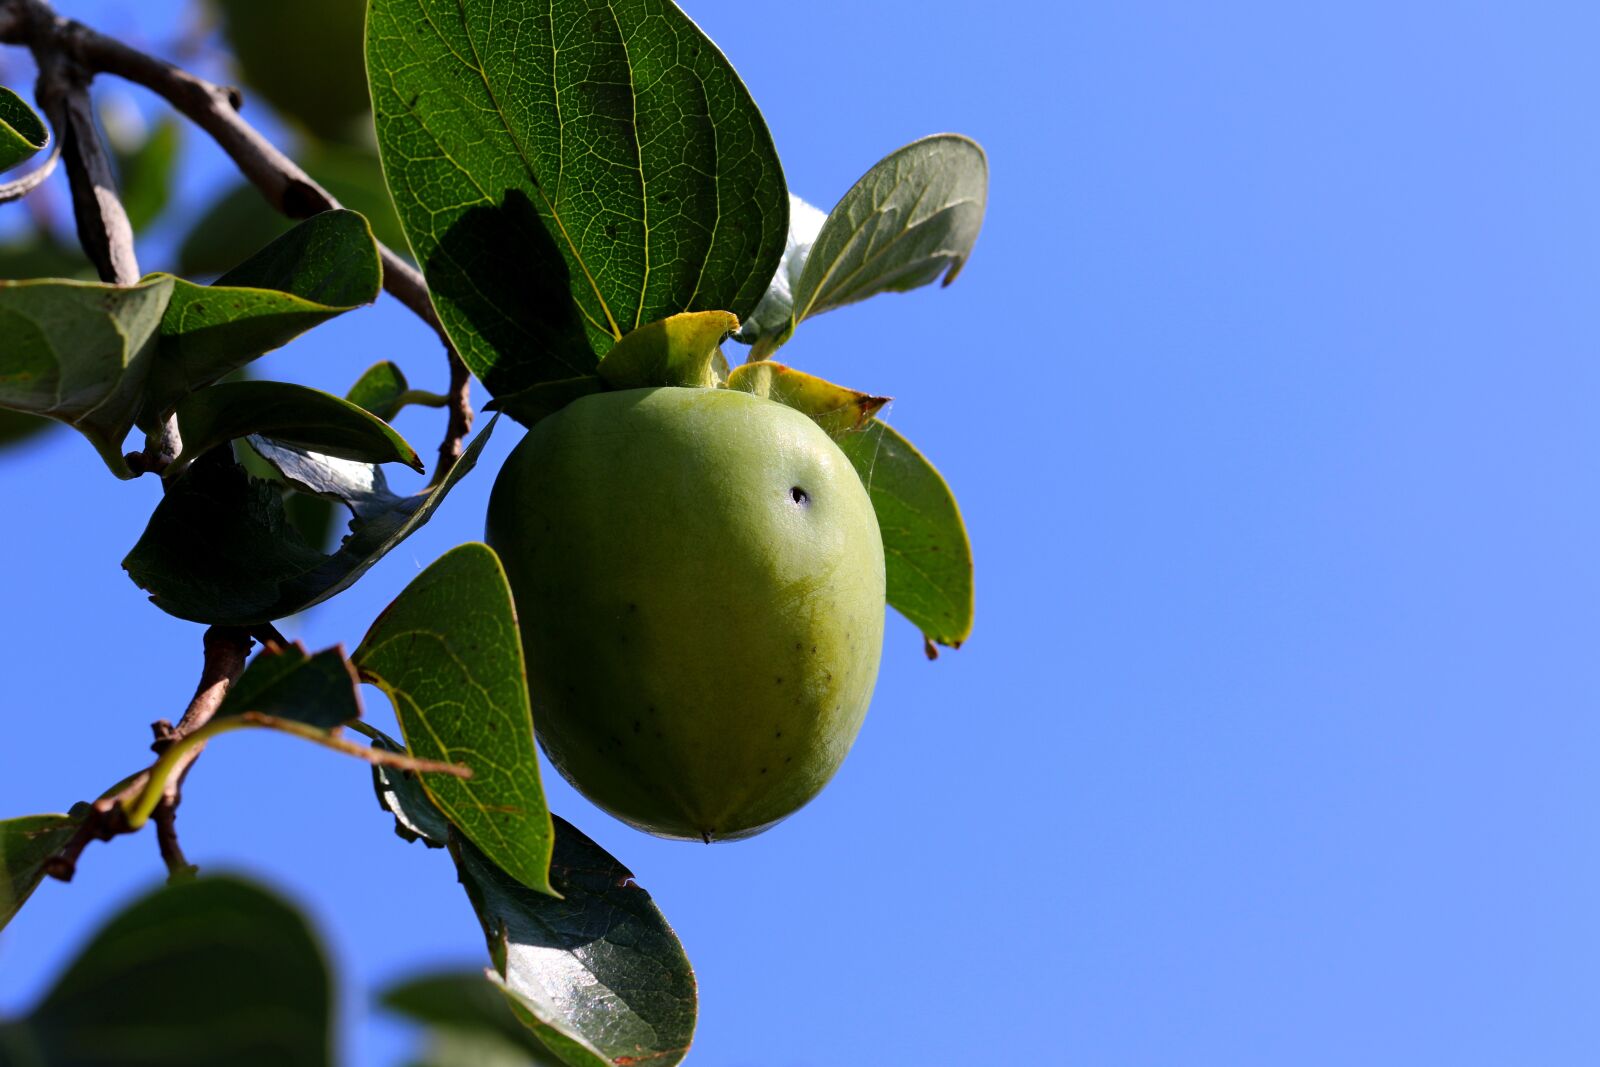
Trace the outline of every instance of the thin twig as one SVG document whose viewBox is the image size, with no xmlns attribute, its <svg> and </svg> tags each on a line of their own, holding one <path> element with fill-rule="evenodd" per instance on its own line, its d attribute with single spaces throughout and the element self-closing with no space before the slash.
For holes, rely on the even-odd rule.
<svg viewBox="0 0 1600 1067">
<path fill-rule="evenodd" d="M 450 370 L 450 382 L 447 395 L 448 421 L 446 434 L 439 450 L 439 458 L 432 477 L 432 484 L 439 484 L 462 455 L 464 443 L 472 428 L 474 414 L 470 400 L 471 373 L 453 348 L 448 354 Z"/>
</svg>

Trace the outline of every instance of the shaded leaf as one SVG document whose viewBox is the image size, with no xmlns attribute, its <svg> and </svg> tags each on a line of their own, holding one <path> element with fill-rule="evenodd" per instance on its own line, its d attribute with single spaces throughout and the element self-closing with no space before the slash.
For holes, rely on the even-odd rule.
<svg viewBox="0 0 1600 1067">
<path fill-rule="evenodd" d="M 737 337 L 741 342 L 752 343 L 764 336 L 776 334 L 786 336 L 791 327 L 794 294 L 812 247 L 827 217 L 826 213 L 791 193 L 789 231 L 782 258 L 765 294 L 757 307 L 745 321 Z"/>
<path fill-rule="evenodd" d="M 556 844 L 550 878 L 561 899 L 530 891 L 490 862 L 467 841 L 453 843 L 461 879 L 484 927 L 492 959 L 515 1012 L 549 1049 L 572 1067 L 608 1067 L 612 1064 L 636 1062 L 672 1067 L 686 1056 L 695 1026 L 697 995 L 694 974 L 678 940 L 651 899 L 621 864 L 570 824 L 556 816 Z"/>
<path fill-rule="evenodd" d="M 475 775 L 468 780 L 429 775 L 420 781 L 427 795 L 451 822 L 499 866 L 527 886 L 548 892 L 553 831 L 541 784 L 523 657 L 511 591 L 498 557 L 487 545 L 472 543 L 453 548 L 418 576 L 376 620 L 352 658 L 363 680 L 379 687 L 392 701 L 409 751 L 420 758 L 472 766 Z"/>
<path fill-rule="evenodd" d="M 579 398 L 603 391 L 605 382 L 596 374 L 592 374 L 541 383 L 520 391 L 498 397 L 485 406 L 486 410 L 502 411 L 529 428 L 541 419 L 553 414 Z"/>
<path fill-rule="evenodd" d="M 207 287 L 178 279 L 161 327 L 160 357 L 151 375 L 141 425 L 151 426 L 186 393 L 210 384 L 329 319 L 377 299 L 382 277 L 377 246 L 365 218 L 351 211 L 329 211 L 307 219 Z"/>
<path fill-rule="evenodd" d="M 783 251 L 788 207 L 781 167 L 761 114 L 726 58 L 670 0 L 619 0 L 599 6 L 586 0 L 372 0 L 366 49 L 379 146 L 398 211 L 448 333 L 468 365 L 496 396 L 593 372 L 598 355 L 638 326 L 684 311 L 726 310 L 743 317 L 758 303 Z"/>
<path fill-rule="evenodd" d="M 401 408 L 401 398 L 407 393 L 409 386 L 406 378 L 400 367 L 391 361 L 381 361 L 368 368 L 347 393 L 346 399 L 383 420 L 391 420 Z"/>
<path fill-rule="evenodd" d="M 863 431 L 848 436 L 838 442 L 866 484 L 879 521 L 885 552 L 887 601 L 936 643 L 958 647 L 970 636 L 973 620 L 973 564 L 970 544 L 957 504 L 942 476 L 912 445 L 882 421 L 874 420 Z"/>
<path fill-rule="evenodd" d="M 81 815 L 62 815 L 50 814 L 30 816 L 0 821 L 0 929 L 4 928 L 25 902 L 44 877 L 44 863 L 68 842 L 81 822 Z"/>
<path fill-rule="evenodd" d="M 32 157 L 48 143 L 49 135 L 43 120 L 17 93 L 0 85 L 0 171 L 10 169 Z"/>
<path fill-rule="evenodd" d="M 223 30 L 243 80 L 282 114 L 320 137 L 335 140 L 356 135 L 366 124 L 369 105 L 362 55 L 363 0 L 224 0 L 211 0 L 222 15 Z"/>
<path fill-rule="evenodd" d="M 227 693 L 212 721 L 254 713 L 297 722 L 322 730 L 332 730 L 361 716 L 358 680 L 353 666 L 336 646 L 311 655 L 298 642 L 280 650 L 265 649 L 257 655 Z"/>
<path fill-rule="evenodd" d="M 707 311 L 676 314 L 640 327 L 626 334 L 600 361 L 596 372 L 611 388 L 622 389 L 663 386 L 710 387 L 719 382 L 714 364 L 718 348 L 739 326 L 738 318 L 726 312 Z"/>
<path fill-rule="evenodd" d="M 483 1067 L 485 1061 L 510 1067 L 544 1067 L 562 1064 L 517 1018 L 500 988 L 481 971 L 438 973 L 408 980 L 383 992 L 381 1003 L 392 1011 L 432 1028 L 436 1036 L 428 1061 L 441 1067 L 458 1063 L 462 1067 Z M 449 1032 L 449 1040 L 440 1043 L 441 1031 Z M 472 1058 L 460 1058 L 470 1050 Z"/>
<path fill-rule="evenodd" d="M 444 848 L 449 840 L 450 823 L 427 796 L 419 775 L 378 764 L 373 767 L 374 789 L 381 807 L 395 817 L 397 835 L 408 841 L 420 840 L 429 848 Z M 369 725 L 361 730 L 371 738 L 373 747 L 394 754 L 405 754 L 405 747 Z"/>
<path fill-rule="evenodd" d="M 800 411 L 809 416 L 835 440 L 860 429 L 888 402 L 889 398 L 873 396 L 843 387 L 777 363 L 763 361 L 743 365 L 733 370 L 728 378 L 728 387 L 768 398 Z"/>
<path fill-rule="evenodd" d="M 29 440 L 40 434 L 52 425 L 51 420 L 41 417 L 0 408 L 0 447 L 18 444 Z"/>
<path fill-rule="evenodd" d="M 125 464 L 120 445 L 131 429 L 143 396 L 143 386 L 156 355 L 158 329 L 175 283 L 171 276 L 156 276 L 130 287 L 120 288 L 94 283 L 47 280 L 0 282 L 0 373 L 0 406 L 56 419 L 76 428 L 88 438 L 114 473 L 123 478 L 134 476 Z"/>
<path fill-rule="evenodd" d="M 986 205 L 988 170 L 984 152 L 974 141 L 958 135 L 942 134 L 920 139 L 891 153 L 867 172 L 830 212 L 811 248 L 794 290 L 789 328 L 762 338 L 751 355 L 761 359 L 784 341 L 797 323 L 810 316 L 885 292 L 904 292 L 943 278 L 945 286 L 954 280 L 971 252 L 981 228 Z"/>
<path fill-rule="evenodd" d="M 176 407 L 183 450 L 166 472 L 168 478 L 180 475 L 193 459 L 214 447 L 255 433 L 277 442 L 346 459 L 374 463 L 401 462 L 421 472 L 423 463 L 408 443 L 383 420 L 347 400 L 307 387 L 281 382 L 247 381 L 216 384 L 187 395 Z"/>
<path fill-rule="evenodd" d="M 205 878 L 166 886 L 126 907 L 95 935 L 28 1016 L 12 1024 L 13 1035 L 0 1034 L 0 1044 L 33 1049 L 33 1061 L 53 1067 L 125 1067 L 137 1063 L 176 1067 L 284 1067 L 326 1067 L 330 1062 L 331 989 L 324 958 L 305 920 L 285 901 L 249 883 L 231 878 Z"/>
<path fill-rule="evenodd" d="M 493 420 L 471 442 L 449 474 L 430 490 L 405 497 L 387 491 L 369 496 L 341 547 L 330 556 L 307 546 L 286 522 L 280 491 L 270 483 L 252 479 L 220 449 L 206 455 L 170 485 L 141 537 L 122 565 L 159 608 L 182 619 L 223 625 L 248 626 L 294 614 L 329 598 L 353 584 L 365 571 L 429 520 L 451 489 L 469 473 L 494 427 Z M 309 472 L 318 457 L 257 438 L 250 443 L 281 471 L 289 465 L 285 457 L 297 457 Z M 357 471 L 381 485 L 382 475 L 369 465 L 328 458 L 319 470 Z M 322 487 L 329 495 L 345 490 L 331 474 Z"/>
</svg>

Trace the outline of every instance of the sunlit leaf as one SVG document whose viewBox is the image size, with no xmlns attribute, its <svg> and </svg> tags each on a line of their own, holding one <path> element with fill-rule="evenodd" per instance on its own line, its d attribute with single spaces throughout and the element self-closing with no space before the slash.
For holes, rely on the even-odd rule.
<svg viewBox="0 0 1600 1067">
<path fill-rule="evenodd" d="M 410 753 L 422 758 L 473 767 L 472 779 L 427 776 L 420 781 L 430 799 L 460 831 L 503 869 L 527 886 L 547 892 L 553 833 L 540 779 L 524 664 L 511 592 L 499 560 L 487 545 L 473 543 L 449 551 L 416 578 L 377 619 L 352 657 L 364 680 L 378 686 L 392 701 Z"/>
<path fill-rule="evenodd" d="M 592 373 L 599 356 L 631 329 L 682 311 L 725 310 L 740 317 L 756 307 L 778 263 L 787 230 L 787 195 L 772 139 L 750 95 L 724 56 L 670 0 L 620 0 L 600 6 L 584 0 L 372 0 L 366 49 L 379 145 L 393 197 L 446 329 L 464 359 L 496 396 Z"/>
<path fill-rule="evenodd" d="M 0 172 L 9 169 L 29 159 L 48 143 L 49 134 L 42 119 L 17 93 L 0 85 Z"/>
<path fill-rule="evenodd" d="M 871 417 L 888 402 L 889 398 L 874 396 L 839 386 L 825 380 L 770 361 L 746 364 L 734 369 L 728 377 L 728 387 L 771 399 L 807 414 L 835 440 L 863 428 Z"/>
</svg>

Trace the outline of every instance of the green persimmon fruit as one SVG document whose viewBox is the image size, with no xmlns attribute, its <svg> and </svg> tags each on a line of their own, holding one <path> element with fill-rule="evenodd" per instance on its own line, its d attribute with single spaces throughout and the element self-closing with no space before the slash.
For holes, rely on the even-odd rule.
<svg viewBox="0 0 1600 1067">
<path fill-rule="evenodd" d="M 708 841 L 751 836 L 785 818 L 815 796 L 836 772 L 861 727 L 878 672 L 885 612 L 884 557 L 872 502 L 848 459 L 809 417 L 775 402 L 728 389 L 662 387 L 593 394 L 536 423 L 508 460 L 492 490 L 486 538 L 503 559 L 517 605 L 538 735 L 551 761 L 576 788 L 608 812 L 654 835 Z"/>
</svg>

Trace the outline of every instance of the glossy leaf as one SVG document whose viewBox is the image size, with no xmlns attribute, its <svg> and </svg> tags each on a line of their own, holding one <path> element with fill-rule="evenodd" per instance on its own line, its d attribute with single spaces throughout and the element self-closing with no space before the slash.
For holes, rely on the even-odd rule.
<svg viewBox="0 0 1600 1067">
<path fill-rule="evenodd" d="M 714 363 L 718 348 L 739 326 L 738 318 L 726 312 L 708 311 L 677 314 L 640 327 L 626 334 L 600 361 L 596 372 L 613 389 L 623 389 L 662 386 L 710 387 L 719 382 Z"/>
<path fill-rule="evenodd" d="M 376 463 L 400 462 L 421 472 L 423 463 L 408 443 L 383 420 L 347 400 L 307 387 L 281 382 L 247 381 L 212 385 L 187 395 L 176 407 L 183 450 L 166 472 L 168 478 L 180 475 L 193 459 L 214 447 L 257 433 L 280 443 L 349 460 Z"/>
<path fill-rule="evenodd" d="M 365 8 L 364 0 L 212 0 L 222 15 L 222 28 L 243 80 L 283 115 L 319 137 L 336 140 L 355 136 L 367 123 L 369 104 L 362 60 L 362 31 Z"/>
<path fill-rule="evenodd" d="M 157 333 L 175 283 L 170 276 L 155 276 L 133 287 L 118 288 L 95 283 L 44 280 L 0 283 L 0 375 L 0 406 L 56 419 L 75 427 L 92 442 L 112 471 L 123 478 L 132 477 L 120 451 L 143 400 L 143 387 L 156 358 Z"/>
<path fill-rule="evenodd" d="M 229 690 L 212 721 L 254 713 L 296 722 L 322 730 L 333 730 L 362 716 L 356 672 L 337 646 L 311 655 L 297 642 L 279 650 L 265 649 L 252 660 L 236 683 Z"/>
<path fill-rule="evenodd" d="M 580 0 L 372 0 L 367 33 L 367 57 L 380 150 L 399 215 L 430 284 L 439 314 L 462 357 L 496 396 L 592 372 L 599 356 L 631 329 L 682 311 L 726 310 L 740 317 L 756 307 L 778 262 L 787 230 L 787 195 L 772 139 L 750 95 L 723 55 L 670 0 L 620 0 L 602 5 Z"/>
<path fill-rule="evenodd" d="M 428 1061 L 440 1067 L 458 1062 L 461 1067 L 483 1067 L 486 1061 L 511 1067 L 560 1067 L 561 1062 L 517 1019 L 500 987 L 480 971 L 439 973 L 415 978 L 386 990 L 380 999 L 385 1008 L 431 1028 L 436 1039 Z M 451 1040 L 440 1042 L 441 1031 L 449 1034 Z M 461 1055 L 470 1049 L 471 1059 Z"/>
<path fill-rule="evenodd" d="M 0 172 L 9 169 L 31 158 L 48 143 L 49 134 L 41 117 L 17 94 L 4 86 L 0 86 Z"/>
<path fill-rule="evenodd" d="M 762 338 L 751 355 L 758 359 L 770 354 L 804 318 L 885 292 L 904 292 L 943 278 L 945 286 L 954 281 L 976 242 L 986 207 L 988 173 L 986 155 L 974 141 L 958 135 L 942 134 L 918 140 L 890 154 L 868 171 L 829 213 L 809 252 L 796 285 L 788 328 Z"/>
<path fill-rule="evenodd" d="M 883 422 L 874 420 L 861 432 L 847 436 L 838 442 L 866 484 L 877 515 L 884 545 L 888 604 L 902 613 L 933 642 L 958 648 L 970 635 L 973 619 L 973 568 L 971 548 L 957 504 L 942 476 L 910 443 Z"/>
<path fill-rule="evenodd" d="M 503 869 L 529 887 L 548 892 L 553 831 L 541 784 L 524 664 L 511 592 L 500 561 L 488 546 L 472 542 L 448 552 L 417 577 L 376 620 L 352 658 L 363 680 L 379 687 L 392 701 L 409 751 L 420 758 L 472 766 L 471 780 L 429 775 L 420 780 L 425 792 L 451 823 Z"/>
<path fill-rule="evenodd" d="M 207 287 L 178 279 L 162 323 L 160 357 L 151 376 L 141 425 L 152 425 L 186 393 L 211 384 L 323 322 L 376 299 L 382 278 L 378 249 L 366 220 L 352 211 L 330 211 L 306 220 Z"/>
<path fill-rule="evenodd" d="M 31 1050 L 19 1063 L 67 1067 L 126 1067 L 138 1063 L 167 1067 L 326 1067 L 330 1062 L 331 987 L 323 956 L 305 920 L 283 900 L 246 882 L 229 878 L 205 878 L 164 887 L 127 907 L 98 932 L 28 1016 L 0 1028 L 0 1053 L 11 1047 Z"/>
<path fill-rule="evenodd" d="M 370 567 L 429 520 L 451 489 L 470 472 L 493 428 L 493 421 L 473 439 L 448 475 L 427 492 L 403 497 L 389 492 L 377 467 L 307 454 L 257 438 L 250 443 L 281 471 L 294 470 L 308 478 L 317 470 L 325 496 L 355 491 L 348 478 L 352 471 L 364 476 L 370 489 L 350 534 L 330 556 L 307 546 L 286 522 L 279 488 L 250 477 L 219 450 L 204 456 L 170 486 L 140 539 L 122 563 L 132 579 L 151 594 L 152 603 L 176 617 L 222 625 L 247 626 L 285 617 L 326 600 L 354 583 Z M 309 485 L 290 477 L 291 484 L 309 490 Z"/>
<path fill-rule="evenodd" d="M 547 1048 L 572 1067 L 601 1067 L 630 1062 L 672 1067 L 683 1059 L 693 1036 L 697 1003 L 696 982 L 682 946 L 648 895 L 623 865 L 559 816 L 550 878 L 561 899 L 534 893 L 494 866 L 468 842 L 455 843 L 459 873 L 486 933 L 491 957 L 515 1012 Z"/>
<path fill-rule="evenodd" d="M 80 816 L 51 814 L 30 816 L 0 821 L 0 929 L 4 928 L 26 901 L 44 877 L 44 863 L 65 845 L 73 835 L 81 821 Z"/>
<path fill-rule="evenodd" d="M 843 387 L 777 363 L 763 361 L 743 365 L 733 370 L 728 379 L 728 387 L 768 398 L 800 411 L 809 416 L 835 440 L 861 429 L 890 398 L 873 396 Z"/>
<path fill-rule="evenodd" d="M 381 361 L 368 368 L 346 394 L 346 399 L 383 420 L 391 420 L 401 408 L 401 400 L 410 388 L 401 367 L 391 361 Z"/>
</svg>

